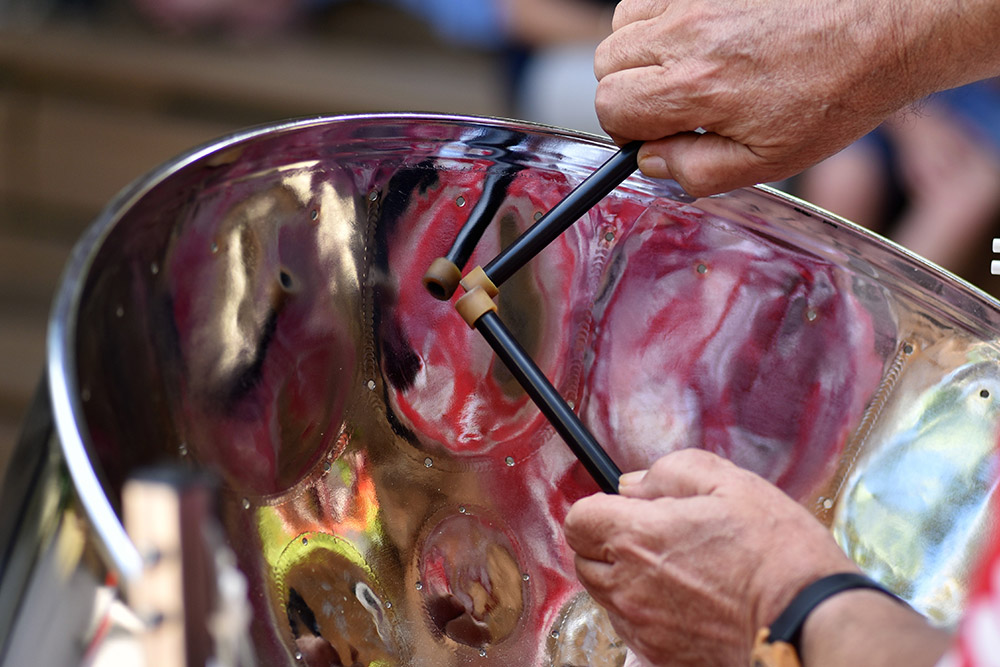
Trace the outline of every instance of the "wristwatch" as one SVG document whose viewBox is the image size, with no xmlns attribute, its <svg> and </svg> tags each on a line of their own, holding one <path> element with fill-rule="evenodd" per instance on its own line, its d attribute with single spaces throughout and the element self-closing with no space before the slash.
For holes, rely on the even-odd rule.
<svg viewBox="0 0 1000 667">
<path fill-rule="evenodd" d="M 759 630 L 751 654 L 750 667 L 801 667 L 799 644 L 804 623 L 813 609 L 826 599 L 838 593 L 854 589 L 869 589 L 881 592 L 901 602 L 897 596 L 867 576 L 856 573 L 839 573 L 823 577 L 810 584 L 797 594 L 785 609 L 772 624 Z"/>
</svg>

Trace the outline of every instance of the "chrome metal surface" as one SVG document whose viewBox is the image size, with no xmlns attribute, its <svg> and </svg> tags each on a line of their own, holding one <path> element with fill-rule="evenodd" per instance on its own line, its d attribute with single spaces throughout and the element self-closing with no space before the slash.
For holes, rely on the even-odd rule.
<svg viewBox="0 0 1000 667">
<path fill-rule="evenodd" d="M 251 590 L 256 650 L 266 664 L 520 664 L 572 664 L 583 651 L 594 664 L 621 664 L 623 647 L 576 582 L 560 523 L 573 500 L 597 489 L 517 385 L 448 304 L 431 299 L 419 282 L 431 260 L 444 254 L 492 168 L 522 166 L 471 264 L 484 263 L 612 154 L 615 148 L 592 137 L 494 119 L 406 115 L 311 119 L 256 129 L 196 150 L 136 182 L 108 207 L 76 249 L 57 298 L 49 338 L 50 389 L 60 439 L 78 492 L 114 566 L 133 577 L 142 565 L 116 514 L 123 482 L 140 465 L 169 459 L 212 468 L 224 481 L 223 523 Z M 505 285 L 499 300 L 505 321 L 623 470 L 642 468 L 667 451 L 696 445 L 719 452 L 775 482 L 829 523 L 851 555 L 944 623 L 953 618 L 964 594 L 968 561 L 993 518 L 986 501 L 995 491 L 1000 303 L 869 232 L 763 187 L 691 202 L 671 183 L 631 178 Z"/>
</svg>

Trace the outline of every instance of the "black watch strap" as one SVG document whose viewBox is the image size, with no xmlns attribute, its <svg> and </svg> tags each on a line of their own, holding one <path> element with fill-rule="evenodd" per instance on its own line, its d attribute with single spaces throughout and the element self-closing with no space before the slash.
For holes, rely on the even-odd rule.
<svg viewBox="0 0 1000 667">
<path fill-rule="evenodd" d="M 880 584 L 865 575 L 850 572 L 828 575 L 808 585 L 797 594 L 785 609 L 771 625 L 767 642 L 786 642 L 795 648 L 796 653 L 801 653 L 799 645 L 803 624 L 813 609 L 826 599 L 838 593 L 853 589 L 869 589 L 881 592 L 901 602 L 898 597 Z"/>
</svg>

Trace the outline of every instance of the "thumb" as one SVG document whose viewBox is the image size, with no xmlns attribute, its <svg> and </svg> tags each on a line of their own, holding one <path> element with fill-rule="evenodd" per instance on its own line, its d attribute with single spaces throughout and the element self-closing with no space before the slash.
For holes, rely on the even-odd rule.
<svg viewBox="0 0 1000 667">
<path fill-rule="evenodd" d="M 624 474 L 619 480 L 619 494 L 624 497 L 650 500 L 663 497 L 682 498 L 712 494 L 721 482 L 737 468 L 730 461 L 705 450 L 695 449 L 682 449 L 670 453 L 657 460 L 648 471 L 641 471 Z"/>
<path fill-rule="evenodd" d="M 673 178 L 690 196 L 701 197 L 710 195 L 778 178 L 772 166 L 747 146 L 731 139 L 712 133 L 685 132 L 657 140 L 645 142 L 638 154 L 638 166 L 645 175 L 655 178 Z"/>
</svg>

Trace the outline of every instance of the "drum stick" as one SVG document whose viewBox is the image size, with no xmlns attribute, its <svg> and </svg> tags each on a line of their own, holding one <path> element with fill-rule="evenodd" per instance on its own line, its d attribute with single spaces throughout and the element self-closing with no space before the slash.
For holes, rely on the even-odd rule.
<svg viewBox="0 0 1000 667">
<path fill-rule="evenodd" d="M 476 320 L 474 326 L 479 332 L 577 457 L 602 490 L 607 493 L 618 494 L 618 480 L 622 472 L 541 371 L 503 323 L 495 311 L 487 310 Z"/>
<path fill-rule="evenodd" d="M 642 142 L 628 143 L 589 176 L 485 267 L 486 275 L 498 286 L 536 255 L 636 170 L 638 150 Z M 499 206 L 496 193 L 504 194 L 515 173 L 506 171 L 502 177 L 487 178 L 483 194 L 447 255 L 436 259 L 423 277 L 423 283 L 432 296 L 440 300 L 450 299 L 456 290 L 461 278 L 461 271 Z"/>
<path fill-rule="evenodd" d="M 475 211 L 461 231 L 448 256 L 436 259 L 424 277 L 424 285 L 435 298 L 444 300 L 451 297 L 461 281 L 467 292 L 455 305 L 466 321 L 479 332 L 604 492 L 617 494 L 621 471 L 509 331 L 498 316 L 493 298 L 497 296 L 497 287 L 567 229 L 637 169 L 637 153 L 642 142 L 631 142 L 623 147 L 551 209 L 484 268 L 478 267 L 463 279 L 452 257 L 467 260 L 489 222 L 483 211 L 477 216 Z M 487 182 L 480 203 L 487 199 Z M 488 218 L 496 212 L 494 207 Z"/>
<path fill-rule="evenodd" d="M 423 277 L 423 285 L 433 297 L 439 300 L 448 300 L 454 294 L 462 271 L 479 241 L 506 197 L 508 188 L 519 168 L 510 168 L 500 172 L 490 172 L 485 179 L 482 194 L 458 234 L 447 254 L 443 257 L 435 259 Z"/>
<path fill-rule="evenodd" d="M 637 169 L 637 155 L 642 142 L 636 141 L 627 144 L 581 183 L 563 199 L 484 267 L 484 271 L 495 285 L 499 286 L 574 223 Z"/>
</svg>

